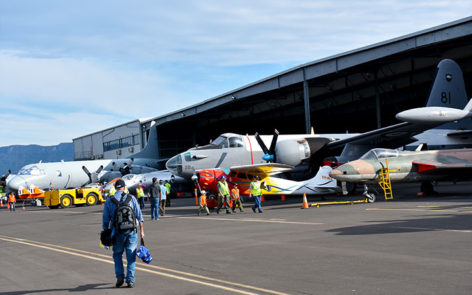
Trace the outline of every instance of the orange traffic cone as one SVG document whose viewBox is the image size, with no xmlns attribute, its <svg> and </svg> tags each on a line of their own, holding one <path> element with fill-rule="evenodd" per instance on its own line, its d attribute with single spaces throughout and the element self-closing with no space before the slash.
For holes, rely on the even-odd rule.
<svg viewBox="0 0 472 295">
<path fill-rule="evenodd" d="M 285 201 L 286 199 L 285 195 L 282 195 L 281 197 L 281 201 Z"/>
<path fill-rule="evenodd" d="M 0 207 L 3 207 L 3 199 L 0 199 Z"/>
<path fill-rule="evenodd" d="M 263 195 L 261 195 L 261 202 L 265 202 L 265 199 Z"/>
<path fill-rule="evenodd" d="M 306 196 L 306 192 L 305 194 L 304 192 L 303 199 L 302 209 L 306 209 L 309 208 Z"/>
</svg>

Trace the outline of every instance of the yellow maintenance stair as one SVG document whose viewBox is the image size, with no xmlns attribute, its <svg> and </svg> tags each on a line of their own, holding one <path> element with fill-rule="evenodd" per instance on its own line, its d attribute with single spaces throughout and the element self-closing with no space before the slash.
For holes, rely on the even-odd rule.
<svg viewBox="0 0 472 295">
<path fill-rule="evenodd" d="M 392 188 L 391 184 L 390 173 L 393 170 L 389 170 L 388 164 L 387 160 L 386 163 L 385 167 L 380 169 L 379 180 L 378 185 L 382 188 L 384 192 L 385 200 L 389 200 L 393 199 L 393 195 Z"/>
</svg>

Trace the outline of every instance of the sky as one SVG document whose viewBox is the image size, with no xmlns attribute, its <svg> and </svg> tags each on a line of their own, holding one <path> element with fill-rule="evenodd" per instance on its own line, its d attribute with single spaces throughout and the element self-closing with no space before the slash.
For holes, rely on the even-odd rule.
<svg viewBox="0 0 472 295">
<path fill-rule="evenodd" d="M 44 0 L 1 0 L 0 5 L 0 117 L 1 127 L 0 146 L 19 144 L 53 145 L 137 119 L 160 116 L 186 107 L 302 64 L 467 17 L 472 13 L 472 1 L 423 1 L 383 0 L 375 1 L 261 0 L 139 1 L 124 0 L 82 1 Z"/>
</svg>

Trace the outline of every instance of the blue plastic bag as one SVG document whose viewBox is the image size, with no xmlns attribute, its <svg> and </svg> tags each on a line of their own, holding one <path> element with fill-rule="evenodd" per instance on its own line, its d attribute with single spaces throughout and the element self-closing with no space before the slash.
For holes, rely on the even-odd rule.
<svg viewBox="0 0 472 295">
<path fill-rule="evenodd" d="M 141 259 L 144 262 L 148 264 L 149 264 L 153 259 L 148 249 L 145 247 L 143 238 L 142 240 L 141 238 L 141 245 L 137 251 L 137 257 Z"/>
</svg>

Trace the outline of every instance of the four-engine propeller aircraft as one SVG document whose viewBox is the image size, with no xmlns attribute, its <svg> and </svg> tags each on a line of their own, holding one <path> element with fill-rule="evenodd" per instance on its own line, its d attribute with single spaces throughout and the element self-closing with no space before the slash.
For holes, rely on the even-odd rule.
<svg viewBox="0 0 472 295">
<path fill-rule="evenodd" d="M 135 154 L 131 158 L 81 161 L 56 162 L 29 164 L 20 169 L 17 175 L 10 179 L 8 183 L 8 188 L 13 191 L 17 191 L 22 188 L 27 188 L 33 185 L 43 190 L 48 190 L 52 188 L 58 189 L 82 187 L 87 184 L 101 182 L 105 182 L 124 175 L 130 173 L 138 174 L 156 171 L 158 167 L 157 150 L 157 130 L 153 121 L 147 144 L 143 150 Z"/>
<path fill-rule="evenodd" d="M 464 81 L 461 69 L 453 60 L 445 59 L 438 64 L 436 76 L 428 101 L 427 107 L 400 113 L 397 118 L 404 120 L 404 122 L 383 128 L 359 134 L 281 135 L 276 131 L 273 136 L 261 136 L 256 133 L 254 136 L 224 133 L 208 145 L 192 148 L 171 158 L 166 164 L 167 169 L 176 175 L 186 178 L 190 178 L 199 170 L 209 168 L 229 168 L 244 165 L 255 165 L 267 162 L 271 162 L 301 167 L 319 167 L 323 159 L 335 156 L 337 162 L 344 163 L 358 158 L 367 151 L 376 147 L 396 148 L 415 141 L 414 135 L 448 122 L 459 120 L 470 116 L 468 111 L 459 110 L 467 104 L 467 100 Z"/>
<path fill-rule="evenodd" d="M 236 184 L 238 184 L 240 195 L 249 195 L 249 186 L 255 175 L 260 178 L 262 191 L 262 195 L 302 195 L 305 193 L 311 195 L 322 195 L 340 192 L 340 188 L 337 185 L 337 181 L 329 176 L 332 168 L 328 166 L 320 167 L 315 177 L 305 181 L 294 181 L 278 177 L 277 175 L 284 172 L 292 170 L 294 167 L 288 165 L 274 163 L 262 164 L 235 167 L 224 169 L 203 169 L 197 172 L 197 176 L 199 188 L 217 196 L 217 184 L 223 176 L 227 178 L 230 189 Z M 214 199 L 208 203 L 209 207 L 214 207 L 217 203 Z"/>
<path fill-rule="evenodd" d="M 345 182 L 368 184 L 376 184 L 379 180 L 380 174 L 380 170 L 388 165 L 391 182 L 425 182 L 450 180 L 454 181 L 469 180 L 472 178 L 472 149 L 440 150 L 418 151 L 402 151 L 387 149 L 381 149 L 377 148 L 368 152 L 359 159 L 342 165 L 331 171 L 330 176 L 340 181 Z M 427 189 L 433 191 L 432 187 Z"/>
</svg>

